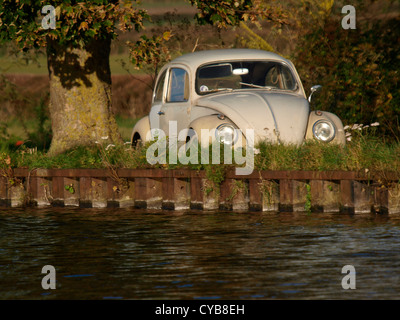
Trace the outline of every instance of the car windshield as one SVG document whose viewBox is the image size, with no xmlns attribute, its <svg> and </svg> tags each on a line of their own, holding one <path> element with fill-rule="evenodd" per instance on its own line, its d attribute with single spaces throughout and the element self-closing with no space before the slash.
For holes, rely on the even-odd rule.
<svg viewBox="0 0 400 320">
<path fill-rule="evenodd" d="M 214 92 L 227 90 L 246 89 L 284 90 L 297 90 L 298 87 L 295 79 L 289 67 L 282 63 L 271 61 L 236 61 L 230 62 L 214 63 L 202 66 L 197 70 L 196 81 L 196 89 L 197 93 L 202 95 Z"/>
</svg>

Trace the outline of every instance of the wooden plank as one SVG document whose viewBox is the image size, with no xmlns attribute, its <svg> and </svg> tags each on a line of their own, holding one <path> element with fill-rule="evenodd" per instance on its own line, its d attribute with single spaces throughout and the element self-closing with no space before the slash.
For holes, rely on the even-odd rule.
<svg viewBox="0 0 400 320">
<path fill-rule="evenodd" d="M 270 180 L 263 180 L 260 186 L 262 190 L 263 202 L 263 211 L 268 212 L 275 212 L 279 211 L 280 201 L 280 185 L 278 181 Z"/>
<path fill-rule="evenodd" d="M 142 178 L 140 177 L 141 178 L 136 178 L 134 179 L 135 187 L 135 206 L 139 208 L 146 208 L 147 206 L 147 187 L 146 178 Z"/>
<path fill-rule="evenodd" d="M 37 205 L 38 189 L 38 178 L 34 176 L 30 176 L 26 183 L 27 187 L 26 191 L 27 197 L 27 198 L 32 206 L 36 206 Z"/>
<path fill-rule="evenodd" d="M 107 199 L 108 194 L 107 179 L 105 178 L 91 178 L 91 189 L 92 189 L 91 193 L 92 207 L 95 208 L 104 208 L 108 206 Z"/>
<path fill-rule="evenodd" d="M 172 177 L 165 177 L 163 178 L 162 179 L 162 209 L 169 210 L 174 210 L 175 208 L 175 193 L 174 195 L 175 190 L 174 185 L 174 180 L 176 180 Z"/>
<path fill-rule="evenodd" d="M 63 180 L 63 192 L 64 206 L 71 206 L 76 207 L 80 205 L 80 189 L 81 191 L 80 185 L 81 181 L 77 178 L 61 177 Z M 85 180 L 83 179 L 82 183 L 85 183 Z M 89 201 L 85 204 L 89 205 Z M 90 205 L 91 207 L 91 202 Z"/>
<path fill-rule="evenodd" d="M 150 178 L 144 178 L 147 180 L 145 181 L 146 187 L 146 198 L 147 205 L 146 207 L 150 209 L 161 209 L 162 205 L 162 183 L 160 179 Z"/>
<path fill-rule="evenodd" d="M 187 207 L 190 199 L 190 208 L 213 210 L 217 209 L 238 210 L 246 207 L 251 210 L 261 210 L 302 211 L 311 194 L 312 211 L 342 211 L 352 213 L 364 213 L 373 211 L 379 213 L 400 213 L 400 202 L 397 196 L 398 187 L 397 180 L 393 180 L 396 186 L 389 189 L 368 185 L 368 181 L 372 181 L 372 176 L 362 172 L 332 171 L 319 172 L 309 171 L 255 171 L 249 176 L 237 176 L 234 170 L 228 172 L 225 181 L 220 185 L 220 190 L 205 179 L 205 172 L 187 169 L 166 170 L 160 169 L 118 169 L 118 174 L 129 182 L 124 189 L 113 184 L 109 169 L 36 169 L 16 168 L 13 173 L 27 183 L 27 190 L 38 205 L 67 205 L 68 201 L 83 206 L 120 206 L 122 199 L 130 206 L 141 202 L 148 208 L 147 201 L 153 203 L 148 207 L 159 208 L 168 204 L 172 210 L 179 203 L 179 207 Z M 9 205 L 18 206 L 24 203 L 26 197 L 16 188 L 8 190 L 6 178 L 0 176 L 0 205 Z M 266 205 L 266 198 L 260 187 L 260 176 L 272 183 L 278 179 L 280 183 L 273 193 L 274 202 Z M 234 190 L 238 183 L 244 183 L 247 187 L 248 192 L 238 192 Z M 72 183 L 75 187 L 73 195 L 64 188 Z M 384 173 L 388 181 L 400 173 Z M 308 180 L 310 185 L 309 191 L 305 187 Z M 18 198 L 25 199 L 21 202 Z"/>
<path fill-rule="evenodd" d="M 126 188 L 122 190 L 120 197 L 119 204 L 119 206 L 124 208 L 129 207 L 133 207 L 135 204 L 135 184 L 134 179 L 131 179 L 127 178 L 126 181 Z"/>
<path fill-rule="evenodd" d="M 174 204 L 175 210 L 185 210 L 190 209 L 191 187 L 189 178 L 174 178 Z"/>
<path fill-rule="evenodd" d="M 355 172 L 339 171 L 326 171 L 322 172 L 316 171 L 282 171 L 276 170 L 278 171 L 262 171 L 261 174 L 262 178 L 268 180 L 311 180 L 331 180 L 350 179 L 356 179 L 356 175 Z"/>
<path fill-rule="evenodd" d="M 203 183 L 203 210 L 218 210 L 219 208 L 219 200 L 220 194 L 219 186 L 215 186 L 213 182 L 207 179 L 202 179 Z"/>
<path fill-rule="evenodd" d="M 227 178 L 220 184 L 219 209 L 219 210 L 224 211 L 231 211 L 233 207 L 232 204 L 233 204 L 232 197 L 232 189 L 234 181 L 235 180 Z"/>
<path fill-rule="evenodd" d="M 398 182 L 394 182 L 389 186 L 388 191 L 388 213 L 391 214 L 399 214 L 400 212 L 400 183 Z"/>
<path fill-rule="evenodd" d="M 309 187 L 306 181 L 294 180 L 292 180 L 293 196 L 292 202 L 293 206 L 293 211 L 296 212 L 305 212 L 306 210 L 306 202 L 310 201 L 309 205 L 311 210 L 311 196 L 309 195 L 310 191 L 311 190 L 308 190 Z"/>
<path fill-rule="evenodd" d="M 293 180 L 283 179 L 279 181 L 279 191 L 280 195 L 279 210 L 281 212 L 292 212 L 293 210 Z"/>
<path fill-rule="evenodd" d="M 389 192 L 387 187 L 378 185 L 373 187 L 373 197 L 374 201 L 373 206 L 373 212 L 379 214 L 387 214 L 389 211 Z"/>
<path fill-rule="evenodd" d="M 371 187 L 366 183 L 361 182 L 357 181 L 353 181 L 354 203 L 354 212 L 357 213 L 370 213 L 372 212 L 373 200 L 372 196 L 371 196 L 373 192 L 373 188 Z"/>
<path fill-rule="evenodd" d="M 340 185 L 338 181 L 329 181 L 325 180 L 324 182 L 323 180 L 323 211 L 332 213 L 335 212 L 339 212 L 340 210 Z"/>
<path fill-rule="evenodd" d="M 261 188 L 260 184 L 262 183 L 260 180 L 256 179 L 249 179 L 248 185 L 249 187 L 249 210 L 252 211 L 262 211 L 263 209 L 263 201 Z"/>
<path fill-rule="evenodd" d="M 109 177 L 107 179 L 106 177 L 107 183 L 107 206 L 110 207 L 119 207 L 120 191 L 120 189 L 117 182 L 113 178 Z"/>
<path fill-rule="evenodd" d="M 200 177 L 196 177 L 196 176 L 190 178 L 190 209 L 199 210 L 203 210 L 203 192 L 204 194 L 203 185 L 203 179 Z"/>
<path fill-rule="evenodd" d="M 310 183 L 311 201 L 311 211 L 314 212 L 323 212 L 324 210 L 324 181 L 322 180 L 310 180 L 309 185 Z"/>
<path fill-rule="evenodd" d="M 51 204 L 53 205 L 51 206 L 58 206 L 63 207 L 64 205 L 64 189 L 65 191 L 64 182 L 64 178 L 62 177 L 52 177 L 52 195 L 53 199 Z"/>
<path fill-rule="evenodd" d="M 83 176 L 79 178 L 79 192 L 80 196 L 79 201 L 79 206 L 82 207 L 87 208 L 91 208 L 92 206 L 92 195 L 91 178 L 89 177 Z"/>
<path fill-rule="evenodd" d="M 27 194 L 24 181 L 20 182 L 22 183 L 16 183 L 13 185 L 9 187 L 8 192 L 9 199 L 11 207 L 22 207 L 26 205 L 27 195 Z"/>
<path fill-rule="evenodd" d="M 248 181 L 244 179 L 240 179 L 242 180 L 234 180 L 233 191 L 232 206 L 232 210 L 235 211 L 248 211 L 249 209 L 249 188 Z"/>
<path fill-rule="evenodd" d="M 354 198 L 353 185 L 353 181 L 351 180 L 341 180 L 340 183 L 340 195 L 341 211 L 345 213 L 354 213 Z"/>
<path fill-rule="evenodd" d="M 8 189 L 7 180 L 5 177 L 0 176 L 0 207 L 5 207 L 10 206 L 10 202 L 8 198 L 8 194 L 7 189 Z"/>
<path fill-rule="evenodd" d="M 162 178 L 173 172 L 173 171 L 166 173 L 170 170 L 154 169 L 119 169 L 118 168 L 117 173 L 119 177 L 128 178 Z"/>
<path fill-rule="evenodd" d="M 53 200 L 52 191 L 52 180 L 48 179 L 49 178 L 37 177 L 31 177 L 29 182 L 30 188 L 29 186 L 29 191 L 31 199 L 38 207 L 48 206 L 52 205 Z"/>
<path fill-rule="evenodd" d="M 355 180 L 359 181 L 366 180 L 378 180 L 379 174 L 374 174 L 362 172 L 344 171 L 283 171 L 253 171 L 252 174 L 245 176 L 236 175 L 235 170 L 227 171 L 226 178 L 231 179 L 259 179 L 274 180 L 282 179 L 303 180 Z M 33 171 L 25 168 L 14 168 L 14 175 L 17 177 L 27 177 L 30 175 L 40 177 L 52 177 L 56 176 L 63 177 L 89 177 L 106 178 L 110 176 L 110 169 L 37 169 Z M 170 176 L 183 178 L 196 177 L 206 177 L 204 171 L 200 171 L 188 169 L 165 170 L 161 169 L 132 169 L 123 168 L 116 170 L 120 178 L 134 178 L 138 177 L 159 178 Z M 400 178 L 400 172 L 385 172 L 385 177 L 387 180 L 398 181 Z"/>
<path fill-rule="evenodd" d="M 117 181 L 113 178 L 109 177 L 105 180 L 107 180 L 107 207 L 134 207 L 135 205 L 134 180 L 132 179 L 121 178 Z"/>
</svg>

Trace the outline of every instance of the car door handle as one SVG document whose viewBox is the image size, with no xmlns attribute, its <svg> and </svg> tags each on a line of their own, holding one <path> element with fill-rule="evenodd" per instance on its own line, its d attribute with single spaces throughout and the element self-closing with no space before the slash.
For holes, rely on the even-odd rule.
<svg viewBox="0 0 400 320">
<path fill-rule="evenodd" d="M 157 112 L 158 115 L 165 115 L 165 113 L 161 111 Z"/>
</svg>

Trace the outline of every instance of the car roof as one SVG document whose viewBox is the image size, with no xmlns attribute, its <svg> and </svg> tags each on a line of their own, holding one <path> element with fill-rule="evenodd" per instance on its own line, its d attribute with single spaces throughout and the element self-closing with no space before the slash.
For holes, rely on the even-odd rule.
<svg viewBox="0 0 400 320">
<path fill-rule="evenodd" d="M 197 67 L 205 63 L 209 62 L 213 62 L 231 60 L 257 60 L 261 59 L 272 60 L 277 60 L 289 62 L 286 59 L 275 53 L 267 51 L 255 49 L 216 49 L 214 50 L 210 50 L 198 51 L 191 53 L 185 54 L 172 60 L 171 63 L 183 63 L 191 67 Z"/>
</svg>

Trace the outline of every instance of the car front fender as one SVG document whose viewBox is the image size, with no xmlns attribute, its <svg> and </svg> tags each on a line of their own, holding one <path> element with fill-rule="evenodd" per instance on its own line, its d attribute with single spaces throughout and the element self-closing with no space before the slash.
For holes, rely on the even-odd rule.
<svg viewBox="0 0 400 320">
<path fill-rule="evenodd" d="M 328 142 L 334 144 L 345 145 L 346 141 L 345 134 L 342 122 L 335 114 L 329 112 L 323 111 L 313 111 L 309 113 L 309 117 L 306 134 L 306 140 L 315 140 L 314 136 L 312 131 L 314 123 L 320 120 L 327 120 L 334 124 L 336 132 L 335 136 L 332 141 Z"/>
<path fill-rule="evenodd" d="M 224 124 L 228 124 L 232 125 L 235 129 L 239 129 L 237 125 L 227 117 L 222 118 L 217 114 L 213 114 L 215 115 L 210 115 L 202 117 L 196 119 L 189 125 L 188 136 L 194 133 L 189 129 L 192 129 L 197 136 L 199 142 L 201 142 L 201 136 L 202 134 L 200 130 L 205 129 L 210 131 L 208 143 L 210 144 L 215 140 L 215 136 L 214 132 L 218 126 Z M 239 146 L 246 147 L 246 139 L 242 131 L 240 136 L 242 144 L 238 144 L 239 139 L 234 146 Z"/>
</svg>

